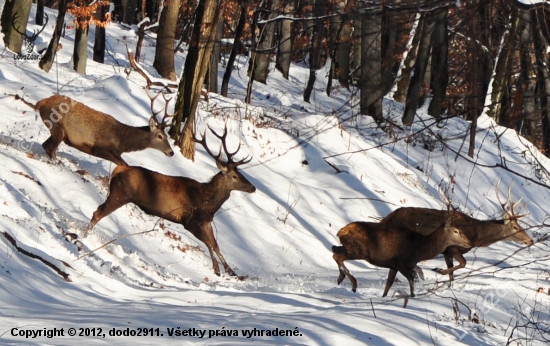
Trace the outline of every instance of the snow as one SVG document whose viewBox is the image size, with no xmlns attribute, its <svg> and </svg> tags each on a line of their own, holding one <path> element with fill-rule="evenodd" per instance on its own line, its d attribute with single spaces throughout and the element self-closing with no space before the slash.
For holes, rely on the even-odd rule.
<svg viewBox="0 0 550 346">
<path fill-rule="evenodd" d="M 79 341 L 92 345 L 207 344 L 212 345 L 241 344 L 251 341 L 266 344 L 333 345 L 483 345 L 506 344 L 509 339 L 543 344 L 545 335 L 530 328 L 513 328 L 526 323 L 526 316 L 540 323 L 549 323 L 548 225 L 550 161 L 513 130 L 502 128 L 485 115 L 479 119 L 474 159 L 466 156 L 469 124 L 461 119 L 449 119 L 437 126 L 423 108 L 418 111 L 418 121 L 410 128 L 380 131 L 371 118 L 357 115 L 357 95 L 337 85 L 331 97 L 325 96 L 326 74 L 318 72 L 311 104 L 301 101 L 309 70 L 293 64 L 287 81 L 273 68 L 266 84 L 254 83 L 252 106 L 242 103 L 247 82 L 247 58 L 239 57 L 227 98 L 211 93 L 199 106 L 198 130 L 202 133 L 208 124 L 219 133 L 227 123 L 229 150 L 242 143 L 237 159 L 251 154 L 254 159 L 240 170 L 258 189 L 254 194 L 235 192 L 214 217 L 214 227 L 220 248 L 230 266 L 246 280 L 214 275 L 206 247 L 181 226 L 147 215 L 130 203 L 100 221 L 87 238 L 81 238 L 82 251 L 69 233 L 81 234 L 94 212 L 108 195 L 108 178 L 114 164 L 61 144 L 56 163 L 46 156 L 40 144 L 48 138 L 50 133 L 32 109 L 12 96 L 19 92 L 32 104 L 59 91 L 133 126 L 144 126 L 151 115 L 143 77 L 134 72 L 127 76 L 126 46 L 135 47 L 136 33 L 112 23 L 107 29 L 106 65 L 88 60 L 86 77 L 71 70 L 73 30 L 68 30 L 50 74 L 39 69 L 36 61 L 14 61 L 11 52 L 3 49 L 0 66 L 0 231 L 10 233 L 20 248 L 39 256 L 70 275 L 69 283 L 42 262 L 22 254 L 0 234 L 0 344 L 71 345 Z M 423 264 L 425 280 L 415 284 L 416 298 L 408 299 L 408 285 L 401 275 L 386 298 L 380 298 L 388 270 L 360 261 L 345 262 L 358 281 L 358 293 L 352 293 L 348 280 L 337 286 L 338 271 L 330 249 L 338 243 L 336 231 L 351 221 L 375 221 L 401 206 L 443 208 L 438 191 L 450 185 L 452 201 L 479 219 L 499 218 L 503 215 L 493 187 L 501 180 L 500 195 L 504 197 L 511 182 L 513 200 L 523 197 L 519 212 L 530 212 L 521 222 L 536 243 L 530 248 L 504 241 L 466 253 L 467 267 L 456 272 L 454 284 L 429 269 L 444 266 L 441 256 Z M 167 174 L 186 176 L 205 183 L 218 171 L 212 158 L 199 145 L 194 163 L 177 153 L 172 159 L 155 150 L 124 154 L 125 161 Z M 140 63 L 152 77 L 159 78 L 153 67 L 154 40 L 146 37 Z M 25 338 L 25 331 L 47 331 L 63 327 L 65 336 Z M 388 99 L 384 101 L 385 112 L 398 123 L 403 106 Z M 112 336 L 108 334 L 135 333 L 139 327 L 164 336 Z M 55 24 L 52 20 L 40 37 L 47 43 Z M 176 53 L 176 71 L 182 70 L 184 54 Z M 182 330 L 194 329 L 205 336 L 183 336 Z M 85 336 L 68 336 L 69 328 L 74 328 Z M 215 137 L 207 133 L 212 148 L 218 147 Z M 285 336 L 270 336 L 276 329 L 285 331 Z M 93 43 L 93 28 L 90 32 L 89 57 Z M 452 300 L 456 299 L 459 311 L 454 314 Z M 182 336 L 168 335 L 178 329 Z M 58 12 L 45 9 L 51 17 Z M 430 131 L 418 131 L 431 124 Z"/>
</svg>

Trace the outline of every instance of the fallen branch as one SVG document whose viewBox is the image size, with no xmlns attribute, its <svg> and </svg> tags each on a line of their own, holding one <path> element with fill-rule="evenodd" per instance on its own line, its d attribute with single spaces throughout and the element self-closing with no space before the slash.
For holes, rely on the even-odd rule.
<svg viewBox="0 0 550 346">
<path fill-rule="evenodd" d="M 12 245 L 19 252 L 31 258 L 36 259 L 40 261 L 52 269 L 58 274 L 64 278 L 68 282 L 73 282 L 69 277 L 69 275 L 47 260 L 22 248 L 18 246 L 16 241 L 11 235 L 6 232 L 1 232 L 4 236 Z M 59 261 L 66 266 L 72 269 L 70 265 L 62 261 Z"/>
</svg>

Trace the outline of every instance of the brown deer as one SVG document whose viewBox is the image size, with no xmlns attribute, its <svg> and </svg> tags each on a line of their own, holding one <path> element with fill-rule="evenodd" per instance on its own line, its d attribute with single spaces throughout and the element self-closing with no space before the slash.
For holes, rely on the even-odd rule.
<svg viewBox="0 0 550 346">
<path fill-rule="evenodd" d="M 40 112 L 40 116 L 52 135 L 41 145 L 50 158 L 55 159 L 58 146 L 62 141 L 70 146 L 88 154 L 108 160 L 118 165 L 128 166 L 121 156 L 122 153 L 143 150 L 147 148 L 156 149 L 171 157 L 174 153 L 169 143 L 165 132 L 167 113 L 160 124 L 156 119 L 154 110 L 148 126 L 140 127 L 134 127 L 121 123 L 109 115 L 93 109 L 66 96 L 55 95 L 40 101 L 35 105 L 23 100 L 28 105 Z"/>
<path fill-rule="evenodd" d="M 222 148 L 216 156 L 208 148 L 205 140 L 206 132 L 199 141 L 196 137 L 195 141 L 203 145 L 208 154 L 214 158 L 220 171 L 208 183 L 201 183 L 186 177 L 167 176 L 141 167 L 129 167 L 117 166 L 112 174 L 108 198 L 94 213 L 87 230 L 92 229 L 95 224 L 103 218 L 127 203 L 134 203 L 148 214 L 160 217 L 175 223 L 179 223 L 207 246 L 211 257 L 215 274 L 219 276 L 221 272 L 213 253 L 217 255 L 227 273 L 232 276 L 236 275 L 226 262 L 220 251 L 212 229 L 212 223 L 214 215 L 228 198 L 233 190 L 252 193 L 257 189 L 236 169 L 241 165 L 247 163 L 252 159 L 245 158 L 237 162 L 233 161 L 233 156 L 240 150 L 240 144 L 236 151 L 232 153 L 228 151 L 225 140 L 227 133 L 226 127 L 222 136 L 211 129 L 212 133 L 221 140 L 224 151 L 227 157 L 227 163 L 221 160 Z"/>
<path fill-rule="evenodd" d="M 332 246 L 333 257 L 338 265 L 340 274 L 337 281 L 339 285 L 346 275 L 352 284 L 352 291 L 356 292 L 357 282 L 344 265 L 344 260 L 365 260 L 374 265 L 390 269 L 382 297 L 386 296 L 395 279 L 397 271 L 406 277 L 409 283 L 411 297 L 414 297 L 414 284 L 413 271 L 417 263 L 421 261 L 431 259 L 440 253 L 449 246 L 456 246 L 469 247 L 470 243 L 466 236 L 457 228 L 450 225 L 451 218 L 448 218 L 447 222 L 429 235 L 425 235 L 406 229 L 395 227 L 390 227 L 379 223 L 365 222 L 353 222 L 340 229 L 337 234 L 342 246 Z"/>
<path fill-rule="evenodd" d="M 524 216 L 515 214 L 514 208 L 521 200 L 514 203 L 511 199 L 511 184 L 508 193 L 508 200 L 511 204 L 510 213 L 506 209 L 506 202 L 502 203 L 499 196 L 497 183 L 496 190 L 497 199 L 503 210 L 503 220 L 478 220 L 458 211 L 453 211 L 453 225 L 458 228 L 464 233 L 471 243 L 471 247 L 465 247 L 450 246 L 442 252 L 448 269 L 444 270 L 439 269 L 435 270 L 441 274 L 449 274 L 450 281 L 454 280 L 454 271 L 465 267 L 466 261 L 463 255 L 475 247 L 486 247 L 500 240 L 513 241 L 530 247 L 534 242 L 518 223 L 518 219 Z M 448 211 L 424 208 L 405 207 L 395 210 L 379 222 L 388 227 L 406 228 L 427 236 L 443 224 L 448 217 Z M 460 263 L 453 267 L 453 258 Z"/>
</svg>

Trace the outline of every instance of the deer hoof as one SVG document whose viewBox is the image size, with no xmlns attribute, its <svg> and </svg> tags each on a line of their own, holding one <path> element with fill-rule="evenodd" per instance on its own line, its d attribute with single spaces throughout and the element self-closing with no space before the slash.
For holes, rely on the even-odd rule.
<svg viewBox="0 0 550 346">
<path fill-rule="evenodd" d="M 444 271 L 440 268 L 434 268 L 431 270 L 439 274 L 443 274 L 442 271 Z"/>
</svg>

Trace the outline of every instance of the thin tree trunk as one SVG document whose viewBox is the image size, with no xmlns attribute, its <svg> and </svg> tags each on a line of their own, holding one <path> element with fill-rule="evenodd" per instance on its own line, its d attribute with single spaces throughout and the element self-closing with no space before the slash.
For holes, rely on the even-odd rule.
<svg viewBox="0 0 550 346">
<path fill-rule="evenodd" d="M 265 24 L 257 24 L 259 31 L 259 37 L 257 45 L 253 47 L 254 51 L 253 52 L 250 66 L 254 68 L 250 70 L 250 75 L 255 81 L 266 84 L 268 74 L 269 70 L 269 66 L 272 54 L 274 54 L 273 47 L 273 40 L 275 24 L 273 21 Z M 266 8 L 269 13 L 264 19 L 268 20 L 276 16 L 273 12 L 273 0 L 268 0 L 266 3 Z"/>
<path fill-rule="evenodd" d="M 153 65 L 162 77 L 175 81 L 177 78 L 175 71 L 174 54 L 174 47 L 177 22 L 181 0 L 168 0 L 168 6 L 165 6 L 162 12 L 157 33 L 157 41 L 155 53 L 155 59 Z"/>
<path fill-rule="evenodd" d="M 362 82 L 361 79 L 361 71 L 358 70 L 361 65 L 362 57 L 361 58 L 362 48 L 362 31 L 361 27 L 362 23 L 361 16 L 355 14 L 353 21 L 353 31 L 352 35 L 353 47 L 353 58 L 350 64 L 352 71 L 352 75 L 350 76 L 352 80 L 352 84 L 356 84 L 359 88 Z"/>
<path fill-rule="evenodd" d="M 394 99 L 398 102 L 402 103 L 405 102 L 407 91 L 409 87 L 412 72 L 415 66 L 416 60 L 420 39 L 422 36 L 422 28 L 424 24 L 425 15 L 423 13 L 418 20 L 418 23 L 416 27 L 416 31 L 412 40 L 411 45 L 405 60 L 403 63 L 403 67 L 401 71 L 401 75 L 399 80 L 397 83 L 397 89 L 394 95 Z"/>
<path fill-rule="evenodd" d="M 81 74 L 86 74 L 87 52 L 87 48 L 88 34 L 89 26 L 85 23 L 80 23 L 80 26 L 76 29 L 75 36 L 75 40 L 73 54 L 73 67 L 75 71 Z"/>
<path fill-rule="evenodd" d="M 408 88 L 404 114 L 402 120 L 403 124 L 408 126 L 412 125 L 418 107 L 420 94 L 426 68 L 428 63 L 431 46 L 431 38 L 435 23 L 433 16 L 427 15 L 424 20 L 424 23 L 418 49 L 413 75 L 411 78 L 409 88 Z"/>
<path fill-rule="evenodd" d="M 285 79 L 288 79 L 290 66 L 292 55 L 293 40 L 294 36 L 292 34 L 293 24 L 293 20 L 282 20 L 280 24 L 280 38 L 277 51 L 276 62 L 275 68 L 280 71 Z M 293 15 L 295 7 L 294 0 L 287 0 L 288 2 L 285 7 L 285 11 L 284 15 Z"/>
<path fill-rule="evenodd" d="M 36 25 L 44 25 L 44 12 L 45 0 L 37 0 L 37 5 L 36 9 L 35 22 Z"/>
<path fill-rule="evenodd" d="M 144 38 L 145 34 L 145 29 L 150 23 L 149 21 L 145 21 L 139 26 L 138 31 L 138 39 L 136 45 L 136 49 L 135 59 L 139 64 L 140 60 L 141 52 Z"/>
<path fill-rule="evenodd" d="M 431 86 L 433 97 L 430 105 L 428 109 L 429 114 L 436 119 L 440 119 L 441 115 L 444 111 L 443 102 L 445 98 L 448 81 L 448 47 L 447 18 L 448 8 L 443 8 L 435 17 L 436 22 L 433 35 L 433 41 L 431 63 L 432 70 L 431 77 Z"/>
<path fill-rule="evenodd" d="M 240 7 L 240 11 L 241 9 L 239 20 L 235 32 L 235 36 L 231 52 L 228 60 L 226 69 L 223 77 L 221 91 L 221 95 L 227 97 L 228 90 L 228 86 L 232 72 L 234 63 L 237 55 L 237 52 L 240 51 L 242 45 L 241 38 L 244 27 L 246 23 L 247 14 L 246 12 L 246 8 L 243 3 Z"/>
<path fill-rule="evenodd" d="M 220 60 L 220 48 L 223 31 L 223 17 L 219 16 L 217 28 L 216 36 L 213 49 L 210 58 L 210 62 L 208 70 L 208 74 L 207 87 L 208 92 L 218 93 L 218 64 Z"/>
<path fill-rule="evenodd" d="M 502 123 L 503 100 L 508 86 L 508 81 L 510 77 L 509 72 L 512 56 L 511 52 L 514 48 L 518 30 L 520 23 L 520 19 L 518 9 L 512 6 L 511 19 L 511 29 L 503 34 L 508 36 L 503 39 L 502 45 L 495 70 L 492 86 L 491 103 L 489 107 L 488 115 L 494 118 L 494 119 L 498 124 Z"/>
<path fill-rule="evenodd" d="M 550 156 L 550 113 L 548 108 L 550 105 L 550 77 L 548 69 L 548 60 L 546 56 L 546 52 L 548 47 L 545 43 L 542 32 L 545 21 L 541 24 L 539 16 L 536 12 L 532 11 L 531 13 L 532 23 L 537 23 L 537 25 L 533 24 L 532 29 L 534 40 L 534 45 L 537 70 L 536 68 L 537 84 L 536 91 L 542 126 L 542 151 L 546 156 Z"/>
<path fill-rule="evenodd" d="M 314 15 L 317 19 L 313 28 L 310 50 L 310 57 L 309 66 L 310 70 L 308 82 L 304 94 L 304 102 L 310 102 L 310 99 L 316 78 L 316 72 L 320 67 L 320 60 L 322 48 L 322 40 L 324 36 L 324 22 L 321 18 L 323 14 L 324 7 L 326 3 L 325 0 L 314 0 Z"/>
<path fill-rule="evenodd" d="M 126 24 L 135 24 L 136 13 L 137 7 L 137 0 L 122 0 L 123 14 L 122 22 Z"/>
<path fill-rule="evenodd" d="M 330 4 L 329 2 L 329 6 L 331 5 L 330 17 L 329 21 L 328 48 L 328 52 L 330 56 L 330 65 L 327 84 L 326 91 L 327 95 L 330 96 L 332 85 L 333 78 L 335 77 L 336 71 L 336 50 L 338 47 L 338 34 L 340 32 L 342 17 L 337 15 L 343 13 L 345 5 L 345 0 L 337 0 Z M 337 33 L 336 35 L 332 34 L 329 33 Z"/>
<path fill-rule="evenodd" d="M 67 0 L 59 0 L 58 5 L 58 15 L 52 39 L 51 39 L 45 54 L 41 59 L 39 63 L 39 67 L 46 72 L 49 72 L 53 63 L 57 50 L 59 42 L 63 29 L 65 16 L 67 8 Z"/>
<path fill-rule="evenodd" d="M 97 25 L 95 25 L 95 33 L 93 53 L 93 61 L 101 63 L 104 63 L 105 49 L 105 42 L 106 38 L 105 33 L 105 28 Z M 109 6 L 99 6 L 96 11 L 95 16 L 96 20 L 105 21 L 105 15 Z M 139 58 L 137 58 L 137 51 L 136 53 L 136 59 L 139 63 Z"/>
<path fill-rule="evenodd" d="M 522 119 L 523 125 L 521 128 L 521 133 L 527 140 L 540 146 L 540 139 L 541 139 L 537 130 L 537 123 L 539 123 L 538 115 L 536 111 L 535 102 L 535 95 L 536 79 L 530 78 L 533 74 L 532 68 L 533 68 L 531 56 L 532 47 L 531 45 L 534 39 L 530 23 L 531 17 L 528 11 L 523 10 L 519 10 L 520 17 L 524 24 L 524 28 L 521 33 L 521 47 L 520 51 L 521 67 L 521 83 L 517 86 L 522 88 L 523 92 Z"/>
<path fill-rule="evenodd" d="M 363 14 L 361 26 L 362 34 L 361 46 L 362 48 L 361 73 L 361 85 L 360 110 L 361 114 L 372 116 L 379 125 L 383 121 L 382 104 L 384 93 L 383 77 L 382 58 L 382 13 L 380 12 Z"/>
<path fill-rule="evenodd" d="M 193 30 L 192 38 L 189 45 L 188 54 L 184 66 L 184 70 L 179 85 L 175 113 L 173 120 L 173 126 L 170 133 L 180 147 L 183 155 L 187 158 L 194 160 L 195 148 L 194 136 L 195 118 L 195 114 L 204 82 L 217 30 L 217 24 L 219 21 L 219 16 L 223 16 L 224 0 L 205 0 L 199 2 L 197 7 L 195 24 Z M 183 131 L 179 131 L 184 123 Z"/>
<path fill-rule="evenodd" d="M 351 41 L 352 24 L 351 17 L 349 13 L 355 5 L 355 0 L 347 0 L 337 36 L 337 40 L 335 50 L 334 62 L 335 73 L 336 77 L 341 85 L 349 89 L 350 69 L 350 55 L 352 42 Z"/>
</svg>

